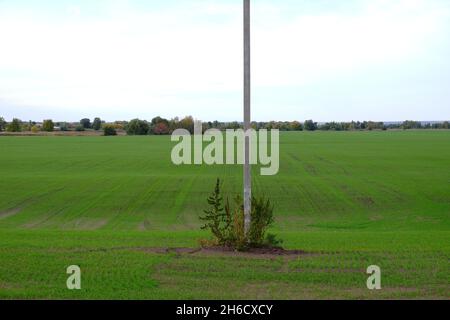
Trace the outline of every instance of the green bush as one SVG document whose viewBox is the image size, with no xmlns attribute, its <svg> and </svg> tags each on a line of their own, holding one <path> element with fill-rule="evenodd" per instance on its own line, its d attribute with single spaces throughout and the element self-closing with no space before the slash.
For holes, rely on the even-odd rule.
<svg viewBox="0 0 450 320">
<path fill-rule="evenodd" d="M 267 229 L 274 223 L 273 212 L 274 209 L 269 199 L 267 199 L 264 197 L 252 197 L 251 223 L 248 236 L 250 244 L 254 246 L 261 246 L 264 242 Z"/>
<path fill-rule="evenodd" d="M 275 234 L 268 233 L 264 241 L 265 246 L 274 247 L 281 247 L 283 243 L 283 240 L 279 239 L 278 238 Z"/>
<path fill-rule="evenodd" d="M 85 131 L 85 127 L 84 126 L 80 124 L 81 125 L 79 125 L 74 129 L 79 132 Z"/>
<path fill-rule="evenodd" d="M 277 247 L 281 245 L 282 241 L 277 239 L 275 235 L 271 234 L 266 235 L 267 231 L 274 222 L 273 214 L 274 208 L 269 199 L 262 197 L 252 197 L 251 223 L 248 233 L 245 233 L 244 216 L 244 208 L 242 198 L 239 196 L 235 197 L 234 206 L 230 205 L 228 198 L 223 206 L 223 199 L 220 189 L 220 179 L 217 179 L 214 191 L 207 199 L 210 208 L 204 211 L 204 215 L 199 218 L 206 223 L 202 227 L 202 229 L 209 229 L 214 237 L 214 241 L 206 242 L 209 245 L 215 245 L 231 247 L 238 250 L 244 250 L 257 247 Z"/>
<path fill-rule="evenodd" d="M 249 243 L 248 239 L 245 233 L 245 226 L 244 219 L 245 221 L 244 212 L 244 208 L 242 199 L 239 195 L 234 200 L 235 205 L 232 209 L 229 205 L 228 200 L 227 201 L 228 206 L 226 208 L 227 212 L 230 214 L 232 223 L 229 229 L 227 246 L 233 247 L 238 250 L 244 250 L 248 247 Z"/>
</svg>

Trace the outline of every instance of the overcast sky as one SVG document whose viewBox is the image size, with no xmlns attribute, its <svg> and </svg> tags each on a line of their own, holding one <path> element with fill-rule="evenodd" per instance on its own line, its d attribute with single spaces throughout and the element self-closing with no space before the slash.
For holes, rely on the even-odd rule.
<svg viewBox="0 0 450 320">
<path fill-rule="evenodd" d="M 242 0 L 0 0 L 0 115 L 6 118 L 70 120 L 98 116 L 106 120 L 150 119 L 157 115 L 168 117 L 191 115 L 202 120 L 241 120 L 242 113 Z M 450 120 L 450 0 L 252 0 L 253 120 L 298 120 L 313 119 L 317 121 L 378 120 Z"/>
</svg>

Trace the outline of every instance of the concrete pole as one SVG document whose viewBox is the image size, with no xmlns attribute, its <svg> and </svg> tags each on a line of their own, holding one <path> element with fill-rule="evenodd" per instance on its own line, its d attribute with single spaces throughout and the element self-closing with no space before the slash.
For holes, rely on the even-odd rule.
<svg viewBox="0 0 450 320">
<path fill-rule="evenodd" d="M 251 115 L 251 68 L 250 23 L 250 0 L 244 0 L 244 129 L 246 133 L 245 137 L 244 168 L 244 222 L 245 232 L 247 235 L 250 228 L 251 218 L 251 177 L 250 154 L 250 143 Z"/>
</svg>

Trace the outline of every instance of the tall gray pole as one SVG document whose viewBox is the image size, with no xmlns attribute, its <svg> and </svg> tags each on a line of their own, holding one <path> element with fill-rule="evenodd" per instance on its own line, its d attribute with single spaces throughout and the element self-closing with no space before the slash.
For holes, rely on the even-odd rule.
<svg viewBox="0 0 450 320">
<path fill-rule="evenodd" d="M 244 166 L 244 222 L 245 232 L 247 235 L 250 228 L 251 218 L 251 177 L 250 154 L 250 141 L 251 117 L 251 72 L 250 27 L 250 0 L 244 0 L 244 129 L 246 133 L 245 139 Z"/>
</svg>

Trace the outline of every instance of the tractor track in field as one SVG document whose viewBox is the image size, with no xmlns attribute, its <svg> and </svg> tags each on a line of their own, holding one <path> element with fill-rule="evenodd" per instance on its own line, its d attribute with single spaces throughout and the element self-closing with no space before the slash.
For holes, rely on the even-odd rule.
<svg viewBox="0 0 450 320">
<path fill-rule="evenodd" d="M 5 219 L 9 217 L 13 216 L 17 214 L 21 211 L 22 211 L 22 207 L 18 207 L 10 209 L 4 211 L 0 211 L 0 220 Z"/>
<path fill-rule="evenodd" d="M 46 192 L 35 197 L 32 197 L 24 200 L 15 207 L 1 211 L 0 212 L 0 220 L 8 218 L 20 213 L 20 212 L 28 206 L 35 203 L 49 194 L 58 192 L 64 189 L 64 187 L 62 188 L 57 188 L 57 189 Z"/>
</svg>

